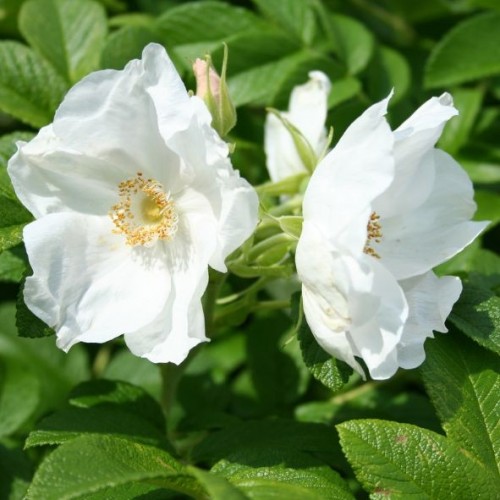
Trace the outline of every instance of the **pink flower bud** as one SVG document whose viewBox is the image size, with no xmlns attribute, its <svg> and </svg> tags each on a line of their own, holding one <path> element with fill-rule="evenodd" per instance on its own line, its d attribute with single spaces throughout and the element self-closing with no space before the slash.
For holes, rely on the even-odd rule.
<svg viewBox="0 0 500 500">
<path fill-rule="evenodd" d="M 218 100 L 220 93 L 220 78 L 216 71 L 213 69 L 208 61 L 197 58 L 193 65 L 193 70 L 196 80 L 196 95 L 203 99 L 210 93 L 215 100 Z"/>
</svg>

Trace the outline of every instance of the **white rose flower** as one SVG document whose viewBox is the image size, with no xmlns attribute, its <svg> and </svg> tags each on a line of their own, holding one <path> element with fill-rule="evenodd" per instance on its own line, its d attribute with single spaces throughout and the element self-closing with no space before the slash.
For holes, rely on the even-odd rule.
<svg viewBox="0 0 500 500">
<path fill-rule="evenodd" d="M 290 98 L 289 111 L 280 114 L 300 131 L 318 157 L 323 154 L 327 144 L 327 136 L 325 125 L 327 114 L 327 100 L 331 87 L 330 81 L 326 75 L 319 71 L 313 71 L 309 73 L 310 81 L 294 88 Z M 268 113 L 265 125 L 264 143 L 267 162 L 267 167 L 271 180 L 275 182 L 296 174 L 308 171 L 298 153 L 290 133 L 282 122 L 273 113 Z"/>
<path fill-rule="evenodd" d="M 226 145 L 210 126 L 211 117 L 199 97 L 190 97 L 163 47 L 151 43 L 144 50 L 142 60 L 132 60 L 122 71 L 104 70 L 89 75 L 71 89 L 56 113 L 54 122 L 45 128 L 29 143 L 18 142 L 18 151 L 10 161 L 8 169 L 17 194 L 36 219 L 24 229 L 24 239 L 33 275 L 27 278 L 24 293 L 26 304 L 33 313 L 56 330 L 58 347 L 66 351 L 77 342 L 104 342 L 123 334 L 130 351 L 154 362 L 181 362 L 195 345 L 206 340 L 201 297 L 207 285 L 209 267 L 225 272 L 224 258 L 250 236 L 257 222 L 258 201 L 255 191 L 231 166 Z"/>
<path fill-rule="evenodd" d="M 424 339 L 433 336 L 432 331 L 447 332 L 444 322 L 461 292 L 461 281 L 455 277 L 437 277 L 431 269 L 458 253 L 484 229 L 487 223 L 470 221 L 475 209 L 472 185 L 467 175 L 449 155 L 434 148 L 446 121 L 457 113 L 448 94 L 430 99 L 393 133 L 384 118 L 389 98 L 371 107 L 349 127 L 334 149 L 321 162 L 313 174 L 305 194 L 303 207 L 304 223 L 296 254 L 296 265 L 302 285 L 304 310 L 309 325 L 319 344 L 328 352 L 363 374 L 355 356 L 364 360 L 373 379 L 387 379 L 400 367 L 415 368 L 425 360 Z"/>
</svg>

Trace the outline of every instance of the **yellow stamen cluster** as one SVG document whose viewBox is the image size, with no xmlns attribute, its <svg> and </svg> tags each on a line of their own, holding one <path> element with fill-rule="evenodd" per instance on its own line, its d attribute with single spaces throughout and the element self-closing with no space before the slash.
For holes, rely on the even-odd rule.
<svg viewBox="0 0 500 500">
<path fill-rule="evenodd" d="M 380 223 L 380 216 L 374 211 L 370 216 L 367 226 L 367 240 L 363 251 L 367 254 L 380 259 L 380 255 L 371 247 L 372 242 L 380 243 L 382 236 L 382 227 Z"/>
<path fill-rule="evenodd" d="M 141 245 L 148 246 L 159 240 L 170 240 L 177 231 L 178 219 L 173 202 L 160 183 L 153 179 L 145 179 L 142 172 L 138 172 L 136 177 L 122 181 L 118 186 L 120 201 L 111 207 L 109 214 L 116 228 L 115 233 L 125 235 L 127 244 L 133 246 Z"/>
</svg>

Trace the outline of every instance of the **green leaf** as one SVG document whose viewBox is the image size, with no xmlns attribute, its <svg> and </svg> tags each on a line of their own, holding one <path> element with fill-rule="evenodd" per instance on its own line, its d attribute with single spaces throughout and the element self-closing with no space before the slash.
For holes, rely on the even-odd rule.
<svg viewBox="0 0 500 500">
<path fill-rule="evenodd" d="M 282 449 L 300 451 L 320 458 L 325 462 L 336 467 L 342 467 L 344 461 L 338 442 L 338 438 L 334 429 L 321 424 L 303 423 L 287 419 L 278 418 L 271 420 L 250 420 L 228 426 L 221 430 L 210 434 L 199 444 L 193 449 L 192 456 L 193 460 L 213 463 L 230 456 L 235 450 L 251 448 L 258 448 L 265 450 L 269 453 L 276 449 Z"/>
<path fill-rule="evenodd" d="M 476 189 L 474 193 L 474 199 L 478 207 L 473 219 L 480 221 L 485 220 L 490 221 L 490 225 L 487 227 L 490 229 L 500 222 L 500 195 L 497 193 L 483 189 Z"/>
<path fill-rule="evenodd" d="M 204 471 L 194 467 L 189 467 L 188 470 L 203 486 L 209 495 L 210 500 L 244 500 L 249 498 L 224 478 L 214 473 Z"/>
<path fill-rule="evenodd" d="M 5 227 L 0 227 L 0 252 L 4 251 L 17 245 L 22 242 L 22 235 L 23 229 L 26 223 L 19 224 Z M 1 210 L 7 208 L 6 213 L 11 208 L 5 203 L 0 203 L 0 217 L 3 210 Z"/>
<path fill-rule="evenodd" d="M 29 48 L 17 42 L 4 41 L 0 43 L 0 66 L 2 70 L 0 74 L 0 110 L 5 112 L 22 121 L 37 128 L 51 122 L 55 111 L 61 101 L 67 89 L 67 85 L 63 78 L 58 75 L 51 65 Z"/>
<path fill-rule="evenodd" d="M 233 102 L 237 106 L 251 103 L 257 105 L 279 105 L 280 100 L 287 102 L 293 86 L 306 81 L 308 72 L 315 69 L 325 69 L 330 60 L 323 56 L 313 56 L 309 51 L 300 51 L 275 61 L 258 66 L 239 73 L 229 78 L 229 87 Z M 329 73 L 332 78 L 336 76 Z"/>
<path fill-rule="evenodd" d="M 411 425 L 379 420 L 354 420 L 337 425 L 342 447 L 359 481 L 374 498 L 401 498 L 438 499 L 495 498 L 499 485 L 496 478 L 477 461 L 452 441 L 434 432 Z"/>
<path fill-rule="evenodd" d="M 437 44 L 427 62 L 425 80 L 425 85 L 429 88 L 450 86 L 489 76 L 500 73 L 500 32 L 497 27 L 500 22 L 500 13 L 489 12 L 467 19 L 456 26 Z"/>
<path fill-rule="evenodd" d="M 354 97 L 360 93 L 362 88 L 361 82 L 356 78 L 349 76 L 344 78 L 335 80 L 332 83 L 332 88 L 330 93 L 328 97 L 328 109 L 331 109 L 348 100 Z"/>
<path fill-rule="evenodd" d="M 297 333 L 302 353 L 303 360 L 313 376 L 328 388 L 335 392 L 340 390 L 348 380 L 350 376 L 353 372 L 352 368 L 343 362 L 334 358 L 320 347 L 313 335 L 306 321 L 302 311 L 302 307 L 299 294 L 295 294 L 292 298 L 292 313 L 293 317 L 297 318 Z"/>
<path fill-rule="evenodd" d="M 177 54 L 179 61 L 189 70 L 193 60 L 217 48 L 225 41 L 236 33 L 240 33 L 251 28 L 262 24 L 261 20 L 247 9 L 232 6 L 222 2 L 208 1 L 204 2 L 192 2 L 169 9 L 157 19 L 154 28 L 158 33 L 164 45 Z"/>
<path fill-rule="evenodd" d="M 110 407 L 134 414 L 148 421 L 157 428 L 163 431 L 166 425 L 164 416 L 161 408 L 157 402 L 142 388 L 123 381 L 99 380 L 94 380 L 81 383 L 72 390 L 69 396 L 69 403 L 74 406 L 81 408 L 105 408 Z"/>
<path fill-rule="evenodd" d="M 478 89 L 455 89 L 452 94 L 454 103 L 460 114 L 447 123 L 439 141 L 439 147 L 454 155 L 468 140 L 474 124 L 480 110 L 483 98 L 483 91 Z"/>
<path fill-rule="evenodd" d="M 320 461 L 309 456 L 291 449 L 284 448 L 276 449 L 254 448 L 243 448 L 235 451 L 226 459 L 219 462 L 212 468 L 212 472 L 223 476 L 251 498 L 262 500 L 271 500 L 279 498 L 290 500 L 314 500 L 318 499 L 345 500 L 354 498 L 347 485 L 337 473 Z"/>
<path fill-rule="evenodd" d="M 140 58 L 143 48 L 149 43 L 158 41 L 158 36 L 147 27 L 139 26 L 126 26 L 111 34 L 108 38 L 102 54 L 101 63 L 101 67 L 105 68 L 122 69 L 131 59 Z"/>
<path fill-rule="evenodd" d="M 390 103 L 395 104 L 405 96 L 409 89 L 411 81 L 411 70 L 407 61 L 399 52 L 387 47 L 380 46 L 377 50 L 368 70 L 369 81 L 368 82 L 368 90 L 373 100 L 378 100 L 386 97 L 393 88 L 394 90 L 394 96 Z"/>
<path fill-rule="evenodd" d="M 26 260 L 22 247 L 15 247 L 5 251 L 0 254 L 0 281 L 19 283 L 23 278 L 26 272 L 27 267 Z"/>
<path fill-rule="evenodd" d="M 500 389 L 500 376 L 496 369 L 498 365 L 498 357 L 482 348 L 460 335 L 452 332 L 448 335 L 440 335 L 434 340 L 426 344 L 427 356 L 422 371 L 427 390 L 436 408 L 448 438 L 452 440 L 474 455 L 497 476 L 500 468 L 500 428 L 498 416 L 498 396 Z"/>
<path fill-rule="evenodd" d="M 100 56 L 107 31 L 107 24 L 105 12 L 101 5 L 91 0 L 28 0 L 21 9 L 19 19 L 19 26 L 23 35 L 33 48 L 52 64 L 63 77 L 72 83 L 79 81 L 85 75 L 98 68 Z"/>
<path fill-rule="evenodd" d="M 248 365 L 253 384 L 258 396 L 259 403 L 269 412 L 275 413 L 297 400 L 304 391 L 308 380 L 303 375 L 296 361 L 283 346 L 286 336 L 289 336 L 290 320 L 283 314 L 269 314 L 257 317 L 247 329 L 247 351 Z"/>
<path fill-rule="evenodd" d="M 140 358 L 133 355 L 128 349 L 124 349 L 114 355 L 104 371 L 103 376 L 107 379 L 126 381 L 137 386 L 141 387 L 158 400 L 161 395 L 161 380 L 160 371 L 157 365 L 144 358 Z"/>
<path fill-rule="evenodd" d="M 500 299 L 487 289 L 479 288 L 465 284 L 464 289 L 458 301 L 455 305 L 449 318 L 450 321 L 461 331 L 481 345 L 499 354 L 500 352 Z"/>
<path fill-rule="evenodd" d="M 342 15 L 333 15 L 331 21 L 331 26 L 337 46 L 336 47 L 340 57 L 346 65 L 350 75 L 355 75 L 362 71 L 366 67 L 372 56 L 374 51 L 374 36 L 362 24 L 353 18 Z"/>
<path fill-rule="evenodd" d="M 315 15 L 310 2 L 307 0 L 252 0 L 262 13 L 273 23 L 279 26 L 286 32 L 303 41 L 305 45 L 310 45 L 316 34 L 317 29 Z"/>
<path fill-rule="evenodd" d="M 11 435 L 19 429 L 23 427 L 36 411 L 40 402 L 40 385 L 36 375 L 28 365 L 12 358 L 8 357 L 0 360 L 0 437 Z"/>
<path fill-rule="evenodd" d="M 185 468 L 166 451 L 115 437 L 90 435 L 80 437 L 63 444 L 50 454 L 42 463 L 35 474 L 27 495 L 27 499 L 67 500 L 86 496 L 107 488 L 144 481 L 149 483 L 154 482 L 157 486 L 175 490 L 199 498 L 205 491 L 188 474 Z"/>
<path fill-rule="evenodd" d="M 20 500 L 24 498 L 32 476 L 32 467 L 30 461 L 22 451 L 18 449 L 10 449 L 0 444 L 0 498 L 7 500 Z"/>
<path fill-rule="evenodd" d="M 40 406 L 37 411 L 39 415 L 61 404 L 65 399 L 70 389 L 77 383 L 89 377 L 87 355 L 82 346 L 74 346 L 69 353 L 65 353 L 58 349 L 53 338 L 27 339 L 18 337 L 15 325 L 15 305 L 11 303 L 2 303 L 0 307 L 0 323 L 2 327 L 0 337 L 0 357 L 11 357 L 28 366 L 35 374 L 40 384 Z"/>
<path fill-rule="evenodd" d="M 134 442 L 146 444 L 166 449 L 168 445 L 163 434 L 148 421 L 134 414 L 109 405 L 103 408 L 98 407 L 92 408 L 70 408 L 58 411 L 40 421 L 26 439 L 26 448 L 47 445 L 59 445 L 83 435 L 113 436 L 119 438 L 129 439 Z"/>
</svg>

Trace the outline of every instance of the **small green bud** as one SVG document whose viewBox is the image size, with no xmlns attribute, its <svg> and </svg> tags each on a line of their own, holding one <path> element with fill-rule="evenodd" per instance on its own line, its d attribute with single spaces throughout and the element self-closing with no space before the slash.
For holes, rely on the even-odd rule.
<svg viewBox="0 0 500 500">
<path fill-rule="evenodd" d="M 204 59 L 197 59 L 193 65 L 193 71 L 195 75 L 197 87 L 196 95 L 204 101 L 212 116 L 212 126 L 218 132 L 221 137 L 225 137 L 231 129 L 235 126 L 237 117 L 235 108 L 230 97 L 226 79 L 226 74 L 228 55 L 227 45 L 224 45 L 224 55 L 221 75 L 220 77 L 213 67 L 210 55 L 206 55 Z"/>
</svg>

